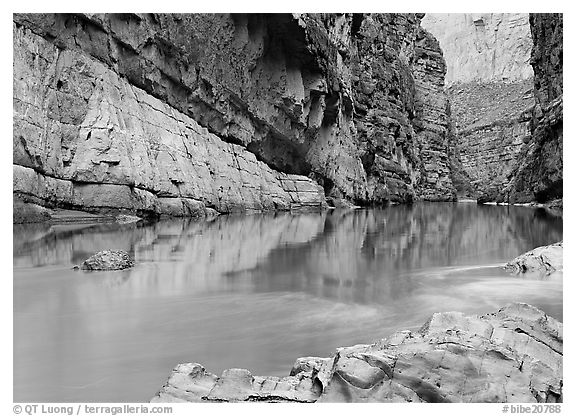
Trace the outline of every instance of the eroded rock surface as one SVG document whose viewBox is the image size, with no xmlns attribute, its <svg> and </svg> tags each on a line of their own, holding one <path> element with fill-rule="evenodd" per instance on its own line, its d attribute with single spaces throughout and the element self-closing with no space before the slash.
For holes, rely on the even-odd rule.
<svg viewBox="0 0 576 416">
<path fill-rule="evenodd" d="M 505 265 L 506 269 L 516 273 L 537 273 L 547 275 L 563 269 L 563 241 L 546 246 L 538 247 L 517 257 Z"/>
<path fill-rule="evenodd" d="M 134 262 L 131 257 L 127 252 L 120 250 L 105 250 L 97 253 L 87 259 L 80 265 L 80 269 L 83 270 L 95 271 L 120 270 L 132 267 L 134 266 Z"/>
<path fill-rule="evenodd" d="M 511 174 L 511 184 L 501 193 L 503 197 L 511 202 L 546 202 L 563 197 L 563 14 L 530 14 L 530 20 L 533 42 L 531 61 L 534 72 L 534 90 L 535 104 L 531 114 L 530 125 L 531 133 L 523 149 Z"/>
<path fill-rule="evenodd" d="M 305 357 L 297 360 L 289 377 L 267 377 L 253 376 L 249 371 L 240 369 L 225 370 L 220 377 L 208 372 L 199 363 L 179 364 L 152 402 L 248 401 L 293 402 L 558 402 L 562 402 L 563 368 L 563 325 L 540 310 L 527 304 L 512 304 L 494 313 L 481 316 L 466 316 L 456 312 L 436 313 L 418 332 L 403 331 L 373 344 L 340 348 L 331 358 Z"/>
<path fill-rule="evenodd" d="M 454 194 L 446 163 L 446 97 L 442 89 L 445 68 L 438 44 L 419 27 L 421 14 L 299 14 L 249 15 L 235 14 L 14 14 L 14 194 L 21 200 L 42 205 L 95 211 L 118 210 L 141 215 L 205 216 L 208 208 L 221 212 L 324 208 L 325 197 L 344 198 L 356 204 L 406 202 L 416 199 L 453 200 Z"/>
<path fill-rule="evenodd" d="M 312 206 L 321 207 L 324 203 L 323 189 L 309 178 L 277 172 L 240 146 L 225 142 L 198 125 L 194 120 L 122 79 L 107 66 L 76 49 L 61 49 L 27 29 L 15 26 L 15 52 L 14 193 L 21 199 L 41 204 L 97 210 L 123 210 L 145 214 L 154 213 L 176 216 L 206 216 L 211 207 L 221 212 Z"/>
<path fill-rule="evenodd" d="M 456 199 L 456 190 L 453 183 L 450 161 L 449 162 L 450 146 L 449 127 L 450 106 L 447 95 L 444 91 L 444 78 L 446 71 L 446 65 L 438 42 L 433 35 L 422 28 L 417 32 L 415 54 L 414 76 L 417 92 L 415 106 L 418 122 L 415 128 L 420 157 L 416 182 L 418 193 L 422 199 L 432 201 L 450 201 Z"/>
<path fill-rule="evenodd" d="M 479 202 L 529 203 L 535 201 L 541 203 L 562 198 L 563 170 L 562 145 L 563 127 L 563 19 L 561 14 L 427 14 L 421 24 L 439 39 L 447 64 L 446 82 L 451 102 L 454 138 L 453 152 L 450 156 L 453 182 L 460 197 L 477 197 Z"/>
<path fill-rule="evenodd" d="M 515 82 L 531 78 L 530 59 L 531 43 L 529 17 L 527 13 L 451 13 L 445 14 L 427 13 L 422 22 L 422 26 L 434 34 L 439 41 L 447 63 L 446 83 L 449 87 L 457 83 L 480 82 Z"/>
<path fill-rule="evenodd" d="M 510 185 L 510 175 L 516 164 L 525 143 L 530 137 L 529 121 L 534 100 L 532 91 L 533 87 L 532 78 L 521 81 L 504 83 L 500 82 L 474 82 L 453 85 L 448 91 L 450 99 L 455 133 L 457 137 L 454 144 L 455 157 L 451 161 L 461 164 L 459 168 L 453 166 L 453 174 L 460 172 L 467 178 L 460 181 L 453 180 L 460 196 L 477 198 L 481 202 L 493 201 L 506 202 L 500 195 L 503 189 Z"/>
<path fill-rule="evenodd" d="M 504 202 L 503 189 L 510 185 L 510 175 L 530 134 L 529 124 L 531 108 L 534 104 L 532 72 L 530 65 L 530 55 L 532 41 L 528 14 L 509 14 L 486 13 L 482 14 L 427 14 L 421 24 L 439 39 L 447 65 L 446 83 L 451 106 L 451 117 L 453 138 L 450 148 L 452 179 L 459 197 L 476 198 L 481 202 L 488 201 Z"/>
</svg>

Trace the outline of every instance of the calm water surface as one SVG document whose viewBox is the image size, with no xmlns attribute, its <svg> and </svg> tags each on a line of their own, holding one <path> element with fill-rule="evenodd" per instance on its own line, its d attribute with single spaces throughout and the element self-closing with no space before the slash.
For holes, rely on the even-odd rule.
<svg viewBox="0 0 576 416">
<path fill-rule="evenodd" d="M 287 375 L 296 357 L 313 355 L 328 356 L 336 347 L 369 342 L 391 335 L 396 330 L 418 328 L 432 312 L 457 310 L 469 313 L 491 312 L 511 301 L 529 302 L 562 320 L 562 275 L 551 278 L 528 278 L 512 276 L 496 267 L 531 248 L 562 240 L 562 220 L 529 208 L 485 206 L 470 204 L 418 204 L 411 207 L 397 206 L 380 210 L 338 211 L 310 214 L 280 214 L 222 217 L 209 222 L 170 220 L 148 225 L 14 225 L 14 402 L 48 401 L 127 402 L 148 401 L 164 383 L 172 368 L 179 362 L 198 362 L 217 375 L 225 368 L 242 367 L 262 375 Z M 133 254 L 137 264 L 132 270 L 111 272 L 81 272 L 70 267 L 102 249 L 123 249 Z"/>
</svg>

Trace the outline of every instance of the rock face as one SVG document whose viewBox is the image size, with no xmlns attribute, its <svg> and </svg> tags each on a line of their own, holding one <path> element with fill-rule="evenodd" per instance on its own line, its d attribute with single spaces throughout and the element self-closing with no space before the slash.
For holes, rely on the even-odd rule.
<svg viewBox="0 0 576 416">
<path fill-rule="evenodd" d="M 546 275 L 563 269 L 563 242 L 559 242 L 554 244 L 535 248 L 535 249 L 521 255 L 506 264 L 506 269 L 516 273 L 536 273 Z"/>
<path fill-rule="evenodd" d="M 383 14 L 381 15 L 353 16 L 351 30 L 356 35 L 351 38 L 352 76 L 354 115 L 353 135 L 360 145 L 360 177 L 365 178 L 359 181 L 357 189 L 361 191 L 355 198 L 358 203 L 381 203 L 387 201 L 408 202 L 414 199 L 451 200 L 455 199 L 455 192 L 450 180 L 444 169 L 448 142 L 447 133 L 447 100 L 442 88 L 445 66 L 438 43 L 431 36 L 416 25 L 417 17 L 410 15 Z M 349 196 L 350 192 L 343 192 L 343 196 Z"/>
<path fill-rule="evenodd" d="M 531 134 L 511 174 L 511 185 L 501 193 L 500 197 L 511 202 L 527 202 L 532 201 L 545 202 L 563 197 L 563 14 L 530 14 L 530 24 L 534 43 L 531 58 L 531 62 L 534 72 L 534 87 L 535 105 L 531 114 L 530 127 Z"/>
<path fill-rule="evenodd" d="M 256 210 L 320 208 L 326 205 L 325 197 L 344 198 L 359 204 L 406 202 L 416 199 L 453 200 L 454 194 L 446 162 L 447 130 L 446 98 L 442 88 L 445 66 L 437 43 L 419 27 L 420 15 L 410 14 L 227 15 L 107 14 L 14 14 L 14 196 L 26 203 L 96 211 L 119 210 L 145 215 L 204 216 L 209 208 L 222 212 Z"/>
<path fill-rule="evenodd" d="M 499 193 L 510 184 L 510 175 L 519 157 L 523 146 L 530 134 L 530 108 L 533 104 L 533 74 L 529 64 L 532 44 L 528 14 L 427 14 L 421 24 L 438 38 L 447 63 L 446 85 L 451 105 L 451 116 L 453 137 L 450 158 L 453 182 L 460 197 L 477 198 L 481 201 L 497 201 Z"/>
<path fill-rule="evenodd" d="M 460 181 L 453 179 L 460 196 L 476 198 L 481 202 L 499 200 L 498 195 L 510 182 L 510 175 L 517 162 L 525 142 L 530 137 L 530 113 L 533 102 L 532 87 L 532 79 L 508 83 L 477 83 L 455 84 L 448 91 L 451 103 L 455 137 L 452 173 L 465 177 Z"/>
<path fill-rule="evenodd" d="M 471 14 L 467 13 L 439 14 L 432 13 L 425 16 L 422 21 L 422 26 L 433 34 L 439 41 L 447 63 L 446 83 L 448 87 L 456 83 L 483 82 L 513 82 L 526 80 L 532 77 L 532 72 L 529 65 L 531 47 L 528 14 L 516 13 L 493 13 Z"/>
<path fill-rule="evenodd" d="M 373 344 L 341 348 L 330 358 L 305 357 L 297 360 L 289 377 L 254 377 L 249 371 L 240 369 L 225 370 L 220 377 L 208 372 L 199 364 L 180 364 L 173 371 L 167 382 L 151 402 L 251 401 L 288 402 L 543 402 L 562 402 L 563 369 L 563 325 L 538 309 L 526 304 L 512 304 L 495 313 L 481 316 L 468 316 L 455 312 L 435 313 L 418 332 L 403 331 Z"/>
<path fill-rule="evenodd" d="M 492 201 L 513 203 L 542 202 L 562 198 L 562 152 L 563 110 L 562 89 L 563 19 L 561 14 L 446 14 L 442 15 L 428 14 L 421 23 L 437 37 L 444 52 L 448 68 L 446 77 L 451 103 L 454 126 L 454 148 L 451 157 L 452 179 L 460 196 L 477 197 L 480 202 Z"/>
<path fill-rule="evenodd" d="M 102 271 L 111 270 L 120 270 L 132 267 L 134 266 L 134 262 L 127 252 L 119 250 L 106 250 L 97 253 L 84 261 L 79 268 L 85 270 L 98 270 Z"/>
<path fill-rule="evenodd" d="M 414 75 L 417 92 L 415 105 L 417 117 L 416 132 L 418 151 L 420 158 L 417 180 L 417 189 L 422 199 L 433 201 L 447 201 L 455 199 L 455 190 L 452 180 L 451 166 L 449 161 L 450 145 L 449 134 L 450 122 L 449 118 L 450 108 L 448 98 L 444 92 L 444 78 L 446 71 L 446 65 L 438 41 L 427 31 L 420 29 L 417 33 L 415 55 L 415 68 Z"/>
</svg>

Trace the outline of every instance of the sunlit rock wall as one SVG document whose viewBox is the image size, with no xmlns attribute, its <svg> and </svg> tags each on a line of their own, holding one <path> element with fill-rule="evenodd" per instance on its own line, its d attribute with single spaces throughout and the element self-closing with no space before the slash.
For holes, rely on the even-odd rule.
<svg viewBox="0 0 576 416">
<path fill-rule="evenodd" d="M 463 13 L 435 14 L 430 12 L 422 19 L 422 26 L 431 32 L 438 39 L 447 63 L 446 84 L 449 86 L 455 83 L 480 82 L 521 81 L 532 77 L 532 71 L 530 67 L 530 57 L 531 47 L 528 14 L 524 13 L 481 13 L 477 14 Z"/>
</svg>

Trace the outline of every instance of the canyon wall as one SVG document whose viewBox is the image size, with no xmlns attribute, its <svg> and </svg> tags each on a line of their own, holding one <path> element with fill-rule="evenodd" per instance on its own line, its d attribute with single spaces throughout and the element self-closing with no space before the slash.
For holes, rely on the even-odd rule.
<svg viewBox="0 0 576 416">
<path fill-rule="evenodd" d="M 320 208 L 343 199 L 365 205 L 417 200 L 452 200 L 455 196 L 448 159 L 448 108 L 443 86 L 445 66 L 437 41 L 419 27 L 421 14 L 218 15 L 122 14 L 14 14 L 14 120 L 13 149 L 14 195 L 17 200 L 49 207 L 62 207 L 93 211 L 122 210 L 145 215 L 204 215 L 212 210 L 222 212 Z"/>
<path fill-rule="evenodd" d="M 509 176 L 530 134 L 529 124 L 531 107 L 533 103 L 532 87 L 533 81 L 529 79 L 522 82 L 500 83 L 474 83 L 456 84 L 448 90 L 451 104 L 451 112 L 455 135 L 454 151 L 457 155 L 452 160 L 454 164 L 460 163 L 460 169 L 453 168 L 453 172 L 460 172 L 468 178 L 462 182 L 456 182 L 461 196 L 493 201 L 496 197 L 510 182 Z"/>
<path fill-rule="evenodd" d="M 530 14 L 530 24 L 534 43 L 531 56 L 531 62 L 534 72 L 534 89 L 535 103 L 530 120 L 530 135 L 512 172 L 510 186 L 500 193 L 499 198 L 511 202 L 526 202 L 534 200 L 542 202 L 563 198 L 563 14 Z"/>
<path fill-rule="evenodd" d="M 481 82 L 522 81 L 532 77 L 532 71 L 530 67 L 530 56 L 531 46 L 528 14 L 518 13 L 457 13 L 441 14 L 429 13 L 422 19 L 422 26 L 431 32 L 438 39 L 447 62 L 446 85 L 450 86 L 457 83 Z"/>
<path fill-rule="evenodd" d="M 427 14 L 421 24 L 438 38 L 447 63 L 446 84 L 451 106 L 451 114 L 453 137 L 450 159 L 454 183 L 460 197 L 477 198 L 481 200 L 495 200 L 500 192 L 510 184 L 510 174 L 530 133 L 530 108 L 533 104 L 533 86 L 530 53 L 532 44 L 528 14 Z"/>
<path fill-rule="evenodd" d="M 421 23 L 438 38 L 447 62 L 446 84 L 451 106 L 453 141 L 450 157 L 453 182 L 460 196 L 477 198 L 479 202 L 491 201 L 512 203 L 545 202 L 562 198 L 563 174 L 562 142 L 563 126 L 562 72 L 563 68 L 563 14 L 458 14 L 438 15 L 430 14 Z"/>
</svg>

